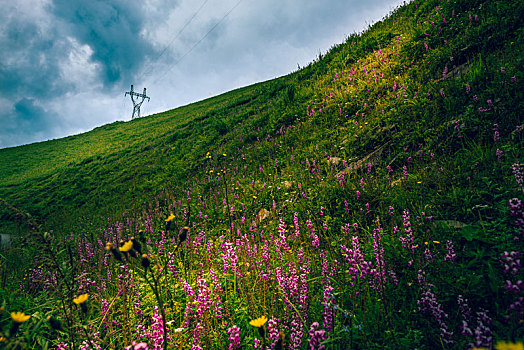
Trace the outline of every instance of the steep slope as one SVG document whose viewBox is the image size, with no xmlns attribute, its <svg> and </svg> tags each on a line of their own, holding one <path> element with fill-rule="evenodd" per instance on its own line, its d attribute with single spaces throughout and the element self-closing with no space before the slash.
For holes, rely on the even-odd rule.
<svg viewBox="0 0 524 350">
<path fill-rule="evenodd" d="M 9 304 L 62 319 L 60 338 L 41 322 L 30 320 L 23 338 L 29 345 L 45 340 L 56 346 L 65 342 L 72 347 L 87 339 L 103 348 L 120 348 L 140 340 L 161 348 L 246 348 L 263 343 L 273 348 L 319 348 L 320 344 L 334 349 L 493 348 L 496 341 L 523 341 L 522 306 L 524 271 L 520 263 L 524 240 L 523 153 L 523 2 L 467 0 L 458 1 L 416 0 L 402 7 L 360 35 L 353 35 L 305 68 L 278 79 L 248 87 L 178 109 L 126 123 L 111 124 L 76 137 L 0 151 L 1 159 L 28 159 L 28 164 L 17 168 L 3 162 L 0 195 L 10 203 L 45 220 L 46 229 L 59 227 L 50 234 L 36 231 L 23 251 L 15 249 L 3 255 L 2 272 L 9 275 L 0 291 Z M 30 159 L 39 148 L 51 154 L 45 168 Z M 83 311 L 76 296 L 89 293 L 89 312 Z M 8 328 L 8 320 L 0 319 L 0 330 Z M 58 153 L 71 155 L 65 162 Z"/>
<path fill-rule="evenodd" d="M 335 47 L 323 58 L 298 72 L 282 78 L 244 88 L 174 110 L 125 123 L 117 122 L 86 133 L 59 140 L 0 150 L 0 197 L 33 214 L 43 222 L 57 214 L 61 217 L 82 211 L 104 213 L 127 210 L 138 198 L 149 200 L 148 194 L 184 180 L 196 168 L 205 153 L 223 148 L 233 149 L 267 135 L 274 135 L 281 125 L 292 125 L 296 118 L 305 115 L 308 105 L 321 107 L 331 115 L 339 113 L 345 120 L 341 125 L 368 120 L 357 143 L 349 137 L 345 158 L 364 155 L 387 138 L 403 142 L 409 136 L 412 146 L 427 137 L 426 147 L 434 149 L 442 141 L 438 135 L 452 118 L 463 119 L 459 114 L 477 114 L 473 119 L 479 119 L 478 107 L 487 109 L 485 100 L 490 99 L 497 104 L 497 113 L 505 115 L 499 126 L 505 128 L 517 122 L 522 105 L 508 77 L 520 68 L 506 74 L 508 96 L 488 96 L 484 101 L 471 103 L 461 91 L 466 82 L 492 84 L 492 79 L 503 79 L 487 71 L 486 62 L 492 51 L 507 56 L 519 51 L 521 44 L 521 23 L 507 14 L 509 4 L 481 5 L 477 17 L 494 10 L 495 15 L 482 21 L 457 16 L 470 5 L 462 2 L 454 10 L 456 14 L 444 14 L 439 10 L 425 18 L 432 9 L 425 4 L 412 10 L 411 18 L 405 9 L 375 26 L 362 36 L 351 36 L 346 43 Z M 367 76 L 356 84 L 343 79 L 344 70 Z M 439 101 L 441 87 L 449 98 Z M 495 122 L 494 113 L 486 113 Z M 479 125 L 467 125 L 473 129 Z M 405 18 L 406 23 L 396 18 Z M 512 111 L 509 115 L 503 109 Z"/>
<path fill-rule="evenodd" d="M 90 132 L 56 140 L 0 150 L 0 196 L 13 205 L 31 213 L 42 222 L 57 216 L 62 220 L 68 214 L 83 212 L 104 214 L 125 211 L 139 196 L 142 203 L 148 201 L 154 193 L 171 184 L 186 180 L 189 172 L 207 151 L 212 150 L 229 139 L 233 133 L 254 137 L 248 130 L 264 125 L 268 113 L 275 113 L 272 104 L 280 99 L 281 90 L 286 87 L 286 77 L 240 89 L 200 102 L 163 113 L 126 122 L 117 122 L 97 128 Z M 246 120 L 248 125 L 237 126 Z"/>
</svg>

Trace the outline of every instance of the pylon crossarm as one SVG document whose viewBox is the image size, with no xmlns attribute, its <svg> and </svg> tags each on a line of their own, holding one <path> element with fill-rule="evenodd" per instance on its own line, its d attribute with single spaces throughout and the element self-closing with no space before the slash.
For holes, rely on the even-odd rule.
<svg viewBox="0 0 524 350">
<path fill-rule="evenodd" d="M 125 97 L 129 94 L 133 103 L 133 110 L 132 119 L 134 119 L 136 114 L 137 117 L 140 117 L 140 108 L 142 104 L 146 98 L 150 101 L 150 96 L 149 98 L 146 94 L 146 89 L 145 87 L 142 94 L 134 92 L 132 84 L 131 87 L 130 91 L 125 93 Z M 134 97 L 140 97 L 143 99 L 139 102 L 135 101 Z"/>
</svg>

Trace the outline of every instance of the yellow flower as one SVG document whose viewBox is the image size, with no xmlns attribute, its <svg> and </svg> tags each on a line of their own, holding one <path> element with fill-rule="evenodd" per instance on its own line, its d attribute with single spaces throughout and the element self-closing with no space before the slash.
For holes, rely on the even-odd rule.
<svg viewBox="0 0 524 350">
<path fill-rule="evenodd" d="M 439 241 L 433 241 L 433 243 L 437 244 L 441 244 L 440 243 Z"/>
<path fill-rule="evenodd" d="M 110 251 L 111 250 L 115 248 L 113 247 L 115 247 L 113 243 L 109 242 L 106 244 L 106 250 Z"/>
<path fill-rule="evenodd" d="M 128 252 L 132 249 L 133 245 L 133 242 L 130 240 L 129 240 L 120 247 L 119 248 L 120 251 L 123 252 Z"/>
<path fill-rule="evenodd" d="M 29 315 L 25 315 L 25 313 L 21 312 L 12 312 L 11 315 L 12 320 L 16 323 L 23 323 L 27 321 L 31 316 Z"/>
<path fill-rule="evenodd" d="M 263 316 L 249 322 L 250 324 L 251 325 L 258 328 L 263 326 L 267 321 L 268 320 L 267 317 Z"/>
<path fill-rule="evenodd" d="M 257 196 L 255 195 L 253 195 L 253 199 L 257 199 Z"/>
<path fill-rule="evenodd" d="M 168 222 L 172 221 L 175 217 L 174 214 L 171 213 L 170 216 L 164 221 Z"/>
<path fill-rule="evenodd" d="M 495 347 L 496 350 L 524 350 L 524 346 L 522 342 L 514 343 L 510 342 L 498 341 Z"/>
<path fill-rule="evenodd" d="M 78 297 L 73 299 L 73 302 L 78 305 L 85 303 L 88 298 L 88 294 L 87 293 L 79 296 Z"/>
</svg>

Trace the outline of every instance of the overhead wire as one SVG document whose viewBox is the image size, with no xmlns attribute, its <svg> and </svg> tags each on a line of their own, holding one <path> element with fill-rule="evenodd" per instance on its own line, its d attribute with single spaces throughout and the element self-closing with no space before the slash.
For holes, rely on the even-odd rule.
<svg viewBox="0 0 524 350">
<path fill-rule="evenodd" d="M 159 82 L 166 77 L 168 73 L 190 53 L 219 25 L 228 17 L 230 13 L 236 9 L 243 0 L 239 0 L 212 28 L 201 38 L 187 51 L 177 60 L 170 66 L 168 70 L 163 73 L 165 74 L 161 74 L 160 77 L 154 80 L 153 83 L 157 83 Z"/>
<path fill-rule="evenodd" d="M 153 60 L 149 62 L 149 64 L 146 69 L 145 68 L 140 76 L 139 75 L 138 81 L 142 80 L 142 78 L 151 72 L 154 66 L 167 50 L 173 43 L 175 40 L 179 38 L 182 33 L 203 8 L 209 0 L 204 0 L 204 1 L 193 15 L 187 20 L 183 26 L 164 48 Z"/>
</svg>

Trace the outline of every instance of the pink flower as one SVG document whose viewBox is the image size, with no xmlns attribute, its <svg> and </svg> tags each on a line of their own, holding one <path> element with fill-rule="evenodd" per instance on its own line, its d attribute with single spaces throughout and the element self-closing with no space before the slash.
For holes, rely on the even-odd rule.
<svg viewBox="0 0 524 350">
<path fill-rule="evenodd" d="M 148 344 L 144 342 L 138 343 L 137 344 L 134 340 L 131 345 L 127 347 L 124 348 L 127 350 L 149 350 Z"/>
</svg>

